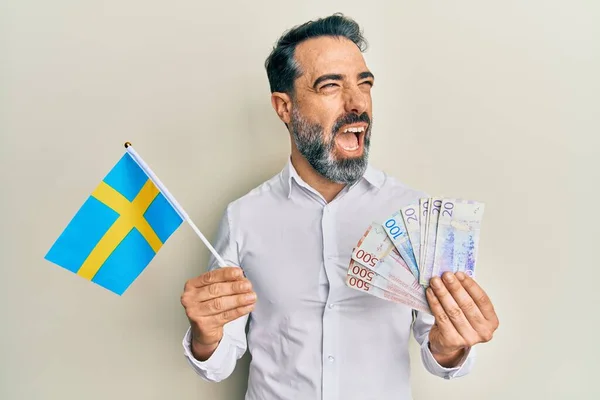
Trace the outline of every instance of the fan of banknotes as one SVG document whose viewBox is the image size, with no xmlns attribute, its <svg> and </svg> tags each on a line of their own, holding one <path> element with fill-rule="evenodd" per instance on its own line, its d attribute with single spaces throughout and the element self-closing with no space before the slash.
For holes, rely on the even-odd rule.
<svg viewBox="0 0 600 400">
<path fill-rule="evenodd" d="M 347 286 L 383 299 L 404 304 L 418 311 L 431 312 L 425 295 L 425 289 L 433 276 L 441 276 L 445 271 L 457 272 L 461 271 L 474 278 L 478 248 L 480 228 L 485 204 L 476 201 L 448 198 L 420 198 L 419 204 L 406 206 L 396 212 L 381 224 L 374 221 L 368 228 L 353 250 L 346 278 Z"/>
</svg>

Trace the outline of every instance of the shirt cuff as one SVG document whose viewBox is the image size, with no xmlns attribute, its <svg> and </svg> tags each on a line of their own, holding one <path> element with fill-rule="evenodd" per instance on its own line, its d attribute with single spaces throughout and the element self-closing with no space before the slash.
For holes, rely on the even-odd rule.
<svg viewBox="0 0 600 400">
<path fill-rule="evenodd" d="M 445 379 L 451 379 L 466 375 L 471 371 L 475 358 L 476 353 L 474 348 L 472 347 L 467 350 L 459 362 L 456 367 L 449 368 L 441 366 L 434 357 L 429 348 L 429 340 L 425 339 L 421 347 L 421 353 L 423 361 L 427 370 L 433 374 L 444 378 Z"/>
<path fill-rule="evenodd" d="M 186 358 L 192 367 L 203 377 L 211 381 L 219 378 L 221 369 L 225 364 L 231 347 L 231 343 L 228 335 L 224 334 L 213 354 L 206 361 L 200 361 L 195 358 L 192 352 L 191 347 L 192 336 L 191 335 L 191 327 L 189 327 L 183 339 L 182 344 Z"/>
</svg>

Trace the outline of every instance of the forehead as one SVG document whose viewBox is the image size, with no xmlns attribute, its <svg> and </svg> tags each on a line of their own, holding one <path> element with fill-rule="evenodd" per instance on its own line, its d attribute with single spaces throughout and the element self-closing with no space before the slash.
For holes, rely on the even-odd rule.
<svg viewBox="0 0 600 400">
<path fill-rule="evenodd" d="M 363 56 L 359 48 L 351 41 L 342 37 L 319 37 L 309 39 L 301 43 L 296 47 L 295 54 L 295 58 L 303 74 L 302 78 L 313 80 L 324 74 L 343 74 L 354 77 L 359 73 L 368 70 Z"/>
</svg>

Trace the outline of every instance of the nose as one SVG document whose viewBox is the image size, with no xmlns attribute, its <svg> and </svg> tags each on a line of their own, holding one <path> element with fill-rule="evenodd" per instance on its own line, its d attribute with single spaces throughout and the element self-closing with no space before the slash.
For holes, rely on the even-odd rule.
<svg viewBox="0 0 600 400">
<path fill-rule="evenodd" d="M 367 110 L 368 100 L 366 94 L 361 91 L 358 87 L 354 87 L 350 88 L 346 88 L 345 93 L 345 111 L 349 113 L 355 113 L 360 115 Z"/>
</svg>

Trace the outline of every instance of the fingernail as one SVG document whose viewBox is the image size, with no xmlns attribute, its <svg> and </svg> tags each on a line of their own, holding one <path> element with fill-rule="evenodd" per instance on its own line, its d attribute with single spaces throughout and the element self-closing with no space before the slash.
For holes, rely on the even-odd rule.
<svg viewBox="0 0 600 400">
<path fill-rule="evenodd" d="M 439 288 L 441 287 L 441 283 L 438 277 L 432 277 L 430 281 L 430 285 L 435 288 Z"/>
<path fill-rule="evenodd" d="M 457 278 L 461 281 L 464 281 L 466 277 L 466 275 L 462 272 L 458 272 L 455 274 Z"/>
<path fill-rule="evenodd" d="M 452 283 L 454 281 L 454 277 L 452 273 L 448 272 L 447 272 L 443 275 L 443 279 L 448 283 Z"/>
<path fill-rule="evenodd" d="M 256 294 L 252 293 L 251 294 L 247 294 L 245 297 L 245 300 L 249 302 L 252 301 L 254 301 L 256 298 Z"/>
<path fill-rule="evenodd" d="M 241 290 L 248 290 L 252 287 L 251 286 L 250 282 L 243 282 L 241 286 Z"/>
</svg>

